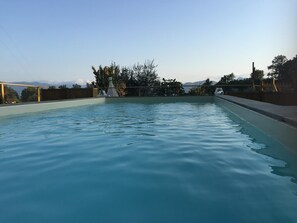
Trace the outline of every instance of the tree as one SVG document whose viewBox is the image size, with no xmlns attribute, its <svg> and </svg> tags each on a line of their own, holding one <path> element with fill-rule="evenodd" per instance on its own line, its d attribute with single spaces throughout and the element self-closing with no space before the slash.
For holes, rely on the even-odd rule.
<svg viewBox="0 0 297 223">
<path fill-rule="evenodd" d="M 215 88 L 212 84 L 212 80 L 211 82 L 209 79 L 208 77 L 202 85 L 203 90 L 205 95 L 213 95 L 215 90 Z"/>
<path fill-rule="evenodd" d="M 151 87 L 155 85 L 157 83 L 159 83 L 159 79 L 156 68 L 159 66 L 154 64 L 154 60 L 146 60 L 143 65 L 139 64 L 137 64 L 133 66 L 133 70 L 135 75 L 135 77 L 139 86 L 144 86 Z"/>
<path fill-rule="evenodd" d="M 126 67 L 122 67 L 121 71 L 119 75 L 119 79 L 123 82 L 126 83 L 127 86 L 137 86 L 137 82 L 134 71 L 133 72 L 133 68 Z"/>
<path fill-rule="evenodd" d="M 56 86 L 49 86 L 48 89 L 56 89 Z"/>
<path fill-rule="evenodd" d="M 291 61 L 290 59 L 290 63 L 289 63 L 286 68 L 287 74 L 290 78 L 295 88 L 295 91 L 297 91 L 297 54 Z"/>
<path fill-rule="evenodd" d="M 32 101 L 36 101 L 37 99 L 37 90 L 33 87 L 29 87 L 25 89 L 21 92 L 21 100 L 24 102 Z"/>
<path fill-rule="evenodd" d="M 176 81 L 176 79 L 165 79 L 163 78 L 161 83 L 160 86 L 159 90 L 157 92 L 158 95 L 163 96 L 176 96 L 183 95 L 185 92 L 183 86 L 181 82 Z"/>
<path fill-rule="evenodd" d="M 281 80 L 282 78 L 281 74 L 282 74 L 284 66 L 283 65 L 288 61 L 286 57 L 287 56 L 281 55 L 277 55 L 272 61 L 272 63 L 269 67 L 268 65 L 268 70 L 270 70 L 270 72 L 266 75 L 269 77 Z"/>
<path fill-rule="evenodd" d="M 135 87 L 138 86 L 138 85 L 133 68 L 126 67 L 122 67 L 119 76 L 119 89 L 118 91 L 119 95 L 122 95 L 123 89 L 121 86 L 125 86 L 124 90 L 124 94 L 128 96 L 137 96 L 139 93 L 138 89 Z"/>
<path fill-rule="evenodd" d="M 81 88 L 81 85 L 77 84 L 74 84 L 73 83 L 72 88 L 77 89 Z"/>
<path fill-rule="evenodd" d="M 232 73 L 228 75 L 224 75 L 223 78 L 222 76 L 219 82 L 221 84 L 227 84 L 235 79 L 235 75 Z"/>
<path fill-rule="evenodd" d="M 160 84 L 157 73 L 156 69 L 157 65 L 154 64 L 154 61 L 147 60 L 144 64 L 136 64 L 131 68 L 127 67 L 123 67 L 120 70 L 120 66 L 113 62 L 108 66 L 103 67 L 100 65 L 98 69 L 92 66 L 93 73 L 95 77 L 95 85 L 101 90 L 107 91 L 109 83 L 109 77 L 112 77 L 114 86 L 116 87 L 117 91 L 120 96 L 127 94 L 128 95 L 138 95 L 140 92 L 137 86 L 142 86 L 143 94 L 147 94 L 152 92 L 151 88 L 155 86 Z"/>
<path fill-rule="evenodd" d="M 205 89 L 201 86 L 197 86 L 197 87 L 190 89 L 189 93 L 187 94 L 191 95 L 200 96 L 204 96 L 205 94 Z"/>
<path fill-rule="evenodd" d="M 209 78 L 207 78 L 203 84 L 203 86 L 208 86 L 212 85 L 212 80 L 211 82 Z"/>
<path fill-rule="evenodd" d="M 198 86 L 195 88 L 190 89 L 189 94 L 190 95 L 196 95 L 200 96 L 213 95 L 215 90 L 215 86 L 211 84 L 213 84 L 213 82 L 208 79 L 210 78 L 207 78 L 204 83 L 200 86 Z"/>
<path fill-rule="evenodd" d="M 64 85 L 61 85 L 57 88 L 62 89 L 67 89 L 67 87 L 64 83 Z"/>
<path fill-rule="evenodd" d="M 264 76 L 264 72 L 265 71 L 256 69 L 252 74 L 251 72 L 251 78 L 254 80 L 262 80 Z"/>
<path fill-rule="evenodd" d="M 103 70 L 101 64 L 98 69 L 99 70 L 94 69 L 96 68 L 92 66 L 91 68 L 92 68 L 95 79 L 95 83 L 97 88 L 101 87 L 102 81 L 103 83 L 102 78 L 103 78 L 102 75 Z"/>
<path fill-rule="evenodd" d="M 4 89 L 5 94 L 4 95 L 4 103 L 12 104 L 17 103 L 19 103 L 19 96 L 18 94 L 13 88 L 5 86 Z M 3 103 L 2 100 L 1 103 Z"/>
<path fill-rule="evenodd" d="M 86 88 L 94 88 L 96 84 L 95 83 L 94 81 L 90 83 L 88 81 L 86 84 Z"/>
<path fill-rule="evenodd" d="M 133 66 L 133 73 L 135 76 L 136 81 L 137 85 L 141 87 L 139 90 L 139 94 L 146 95 L 153 95 L 157 93 L 158 89 L 155 88 L 160 85 L 160 83 L 156 68 L 158 66 L 154 64 L 154 60 L 146 60 L 143 65 L 139 64 L 139 63 Z"/>
<path fill-rule="evenodd" d="M 109 83 L 109 77 L 112 77 L 114 86 L 117 86 L 119 78 L 120 70 L 120 66 L 118 65 L 114 62 L 112 62 L 110 66 L 105 66 L 104 68 L 100 65 L 97 71 L 92 65 L 92 67 L 93 73 L 95 77 L 95 82 L 97 87 L 101 90 L 107 91 Z"/>
<path fill-rule="evenodd" d="M 297 88 L 297 54 L 293 59 L 289 60 L 285 63 L 283 65 L 280 70 L 279 76 L 281 77 L 280 80 L 285 83 L 289 85 L 295 89 L 296 92 Z"/>
</svg>

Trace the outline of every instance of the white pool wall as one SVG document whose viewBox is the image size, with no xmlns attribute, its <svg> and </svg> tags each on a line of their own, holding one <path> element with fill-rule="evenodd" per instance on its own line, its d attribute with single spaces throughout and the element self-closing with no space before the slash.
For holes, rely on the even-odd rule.
<svg viewBox="0 0 297 223">
<path fill-rule="evenodd" d="M 5 105 L 0 107 L 0 117 L 15 115 L 20 115 L 30 113 L 46 111 L 64 108 L 69 108 L 73 107 L 89 105 L 98 104 L 104 104 L 105 102 L 105 98 L 90 98 L 86 99 L 75 99 L 71 100 L 55 101 L 50 102 L 34 103 L 27 104 Z"/>
<path fill-rule="evenodd" d="M 110 103 L 157 103 L 180 102 L 213 102 L 213 96 L 196 96 L 190 97 L 185 97 L 119 97 L 115 98 L 101 97 L 93 98 L 77 99 L 57 101 L 50 101 L 38 103 L 17 104 L 13 105 L 4 105 L 0 106 L 0 117 L 15 115 L 20 115 L 30 113 L 46 111 L 64 108 L 68 108 L 87 105 L 101 104 Z"/>
<path fill-rule="evenodd" d="M 279 142 L 289 149 L 297 153 L 297 128 L 286 123 L 269 117 L 254 111 L 233 103 L 216 97 L 214 102 L 224 107 L 235 115 L 239 118 L 259 129 L 263 132 Z"/>
</svg>

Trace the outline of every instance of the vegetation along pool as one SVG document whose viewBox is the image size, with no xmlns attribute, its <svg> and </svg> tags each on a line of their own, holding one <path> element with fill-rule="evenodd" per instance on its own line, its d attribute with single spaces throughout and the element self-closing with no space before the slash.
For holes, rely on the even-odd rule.
<svg viewBox="0 0 297 223">
<path fill-rule="evenodd" d="M 0 223 L 31 222 L 117 222 L 167 223 L 180 222 L 297 222 L 297 212 L 296 155 L 259 130 L 244 122 L 232 113 L 215 103 L 177 102 L 179 103 L 111 103 L 51 111 L 9 118 L 1 118 L 0 124 Z"/>
</svg>

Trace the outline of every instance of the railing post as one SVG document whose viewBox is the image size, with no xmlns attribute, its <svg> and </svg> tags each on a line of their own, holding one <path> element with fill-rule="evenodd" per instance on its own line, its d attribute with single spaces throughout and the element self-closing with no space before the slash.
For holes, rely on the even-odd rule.
<svg viewBox="0 0 297 223">
<path fill-rule="evenodd" d="M 4 104 L 5 94 L 4 87 L 4 83 L 1 83 L 1 94 L 2 104 Z"/>
<path fill-rule="evenodd" d="M 40 91 L 40 87 L 37 87 L 37 102 L 39 103 L 41 100 Z"/>
</svg>

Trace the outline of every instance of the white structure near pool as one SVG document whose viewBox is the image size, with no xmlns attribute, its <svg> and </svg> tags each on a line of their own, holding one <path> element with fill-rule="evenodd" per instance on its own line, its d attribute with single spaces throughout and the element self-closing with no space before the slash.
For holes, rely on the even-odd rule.
<svg viewBox="0 0 297 223">
<path fill-rule="evenodd" d="M 297 129 L 292 123 L 280 121 L 243 107 L 227 100 L 223 97 L 173 97 L 151 98 L 98 98 L 0 107 L 0 211 L 0 222 L 171 222 L 296 222 L 297 216 Z"/>
</svg>

